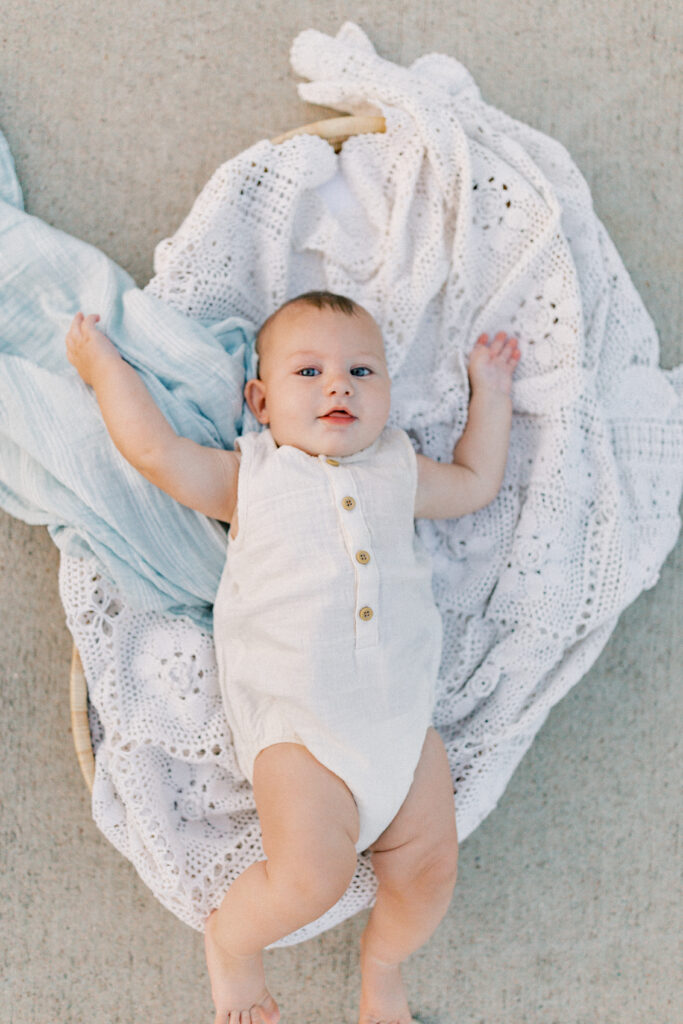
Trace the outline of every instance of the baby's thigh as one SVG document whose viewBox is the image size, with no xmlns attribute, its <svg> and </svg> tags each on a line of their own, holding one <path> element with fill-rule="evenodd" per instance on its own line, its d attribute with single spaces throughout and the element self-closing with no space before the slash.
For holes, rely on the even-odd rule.
<svg viewBox="0 0 683 1024">
<path fill-rule="evenodd" d="M 270 745 L 259 752 L 254 762 L 253 789 L 261 826 L 264 851 L 273 869 L 279 864 L 306 865 L 313 870 L 316 861 L 332 866 L 330 859 L 348 864 L 355 871 L 356 859 L 355 845 L 359 834 L 359 819 L 357 807 L 351 791 L 339 777 L 324 766 L 301 743 L 282 742 Z"/>
<path fill-rule="evenodd" d="M 396 816 L 378 839 L 370 846 L 373 867 L 380 881 L 401 885 L 431 869 L 435 874 L 456 877 L 458 846 L 455 815 L 453 785 L 446 749 L 438 733 L 431 725 L 427 731 L 421 754 L 410 789 Z"/>
</svg>

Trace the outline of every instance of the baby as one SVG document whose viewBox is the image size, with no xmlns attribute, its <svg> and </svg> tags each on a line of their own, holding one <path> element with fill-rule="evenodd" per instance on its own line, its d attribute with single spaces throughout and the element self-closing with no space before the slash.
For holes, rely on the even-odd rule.
<svg viewBox="0 0 683 1024">
<path fill-rule="evenodd" d="M 415 453 L 405 431 L 389 427 L 390 383 L 380 328 L 363 306 L 330 292 L 312 292 L 287 302 L 266 321 L 258 335 L 259 376 L 245 383 L 245 401 L 264 430 L 243 434 L 232 451 L 203 447 L 174 433 L 137 374 L 95 324 L 100 317 L 76 315 L 66 338 L 68 358 L 96 394 L 108 430 L 119 451 L 146 478 L 180 502 L 230 526 L 226 562 L 214 608 L 216 651 L 223 699 L 239 765 L 253 786 L 266 858 L 244 870 L 206 921 L 206 954 L 217 1024 L 277 1024 L 281 1015 L 265 984 L 262 949 L 322 915 L 341 898 L 355 873 L 358 852 L 368 851 L 378 882 L 376 900 L 361 938 L 361 990 L 359 1024 L 410 1024 L 411 1018 L 399 965 L 428 940 L 447 911 L 455 884 L 458 849 L 451 774 L 443 742 L 431 722 L 441 650 L 441 622 L 432 596 L 429 557 L 414 530 L 414 517 L 445 518 L 466 515 L 494 500 L 504 476 L 511 420 L 511 380 L 520 355 L 516 340 L 503 333 L 479 338 L 469 358 L 470 400 L 467 424 L 448 464 Z"/>
</svg>

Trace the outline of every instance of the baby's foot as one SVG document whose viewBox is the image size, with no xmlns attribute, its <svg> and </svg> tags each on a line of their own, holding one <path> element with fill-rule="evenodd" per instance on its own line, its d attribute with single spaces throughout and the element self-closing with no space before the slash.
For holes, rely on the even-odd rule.
<svg viewBox="0 0 683 1024">
<path fill-rule="evenodd" d="M 205 934 L 206 956 L 216 1014 L 214 1024 L 278 1024 L 280 1014 L 278 1006 L 266 988 L 262 957 L 261 953 L 245 957 L 235 956 L 227 952 L 219 943 L 216 934 L 216 910 L 207 919 Z"/>
<path fill-rule="evenodd" d="M 382 963 L 367 953 L 361 940 L 361 998 L 358 1024 L 411 1024 L 413 1019 L 408 1004 L 399 965 L 388 965 Z"/>
</svg>

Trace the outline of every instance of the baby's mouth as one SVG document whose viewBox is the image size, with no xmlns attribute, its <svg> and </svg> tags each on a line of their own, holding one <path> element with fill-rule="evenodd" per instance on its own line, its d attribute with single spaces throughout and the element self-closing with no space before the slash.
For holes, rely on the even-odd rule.
<svg viewBox="0 0 683 1024">
<path fill-rule="evenodd" d="M 344 421 L 347 420 L 354 420 L 357 418 L 344 409 L 334 409 L 320 417 L 324 419 L 335 419 Z"/>
</svg>

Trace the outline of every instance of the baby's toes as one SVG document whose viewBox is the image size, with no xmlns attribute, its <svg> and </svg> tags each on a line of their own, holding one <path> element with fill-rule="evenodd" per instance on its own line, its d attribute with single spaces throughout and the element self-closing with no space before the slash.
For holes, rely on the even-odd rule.
<svg viewBox="0 0 683 1024">
<path fill-rule="evenodd" d="M 250 1024 L 277 1024 L 281 1020 L 279 1009 L 273 998 L 269 993 L 259 1006 L 252 1009 L 251 1014 L 251 1020 Z"/>
</svg>

